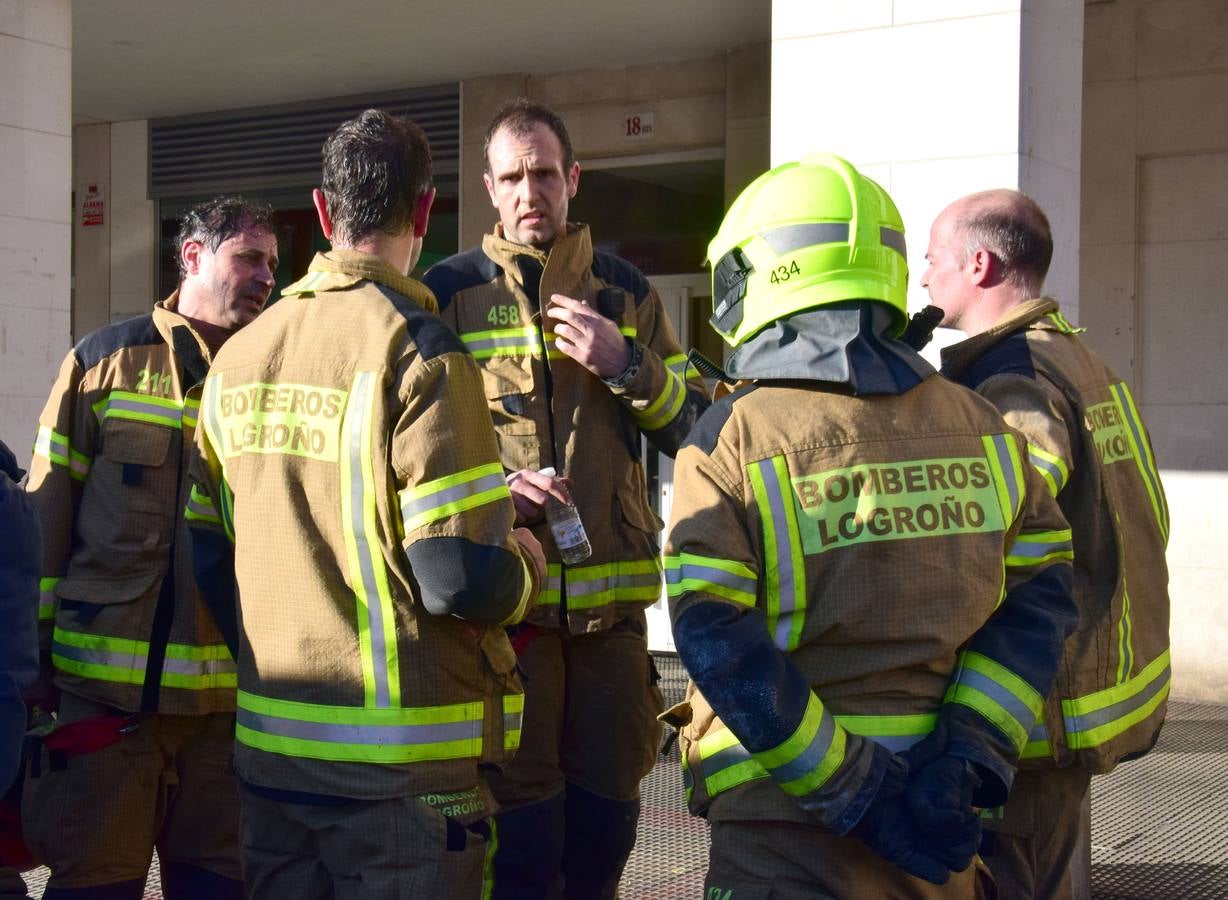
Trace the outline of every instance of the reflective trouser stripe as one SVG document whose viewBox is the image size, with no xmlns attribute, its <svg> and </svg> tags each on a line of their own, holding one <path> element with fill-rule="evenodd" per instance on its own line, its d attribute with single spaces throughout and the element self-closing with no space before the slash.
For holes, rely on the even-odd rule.
<svg viewBox="0 0 1228 900">
<path fill-rule="evenodd" d="M 1007 553 L 1005 563 L 1008 568 L 1032 568 L 1060 560 L 1072 561 L 1074 556 L 1071 532 L 1068 528 L 1056 531 L 1034 532 L 1020 532 Z"/>
<path fill-rule="evenodd" d="M 417 708 L 382 708 L 329 706 L 272 699 L 241 691 L 237 693 L 236 741 L 259 750 L 302 758 L 369 763 L 405 763 L 481 757 L 482 750 L 484 705 L 481 701 Z"/>
<path fill-rule="evenodd" d="M 1121 684 L 1083 697 L 1061 701 L 1068 746 L 1074 750 L 1094 748 L 1110 740 L 1148 717 L 1167 697 L 1171 684 L 1170 651 L 1166 649 L 1162 654 L 1141 670 L 1137 675 Z"/>
<path fill-rule="evenodd" d="M 747 469 L 764 528 L 767 607 L 767 626 L 777 647 L 785 651 L 796 648 L 801 635 L 806 609 L 806 579 L 801 539 L 791 487 L 785 491 L 790 482 L 787 464 L 784 456 L 777 456 L 750 464 Z"/>
<path fill-rule="evenodd" d="M 58 599 L 53 591 L 62 577 L 41 577 L 40 582 L 40 591 L 38 617 L 40 622 L 54 619 Z"/>
<path fill-rule="evenodd" d="M 395 618 L 382 551 L 379 545 L 376 506 L 378 501 L 372 457 L 372 428 L 377 380 L 374 372 L 359 372 L 355 376 L 342 421 L 341 473 L 342 521 L 349 566 L 349 581 L 357 603 L 356 617 L 364 684 L 365 705 L 378 708 L 399 707 L 401 702 L 398 650 L 395 628 Z"/>
<path fill-rule="evenodd" d="M 88 475 L 92 461 L 90 457 L 72 448 L 68 437 L 57 432 L 46 426 L 40 426 L 33 449 L 34 455 L 44 458 L 53 464 L 59 465 L 68 469 L 70 477 L 79 481 L 84 481 Z"/>
<path fill-rule="evenodd" d="M 758 582 L 757 574 L 744 564 L 723 559 L 712 558 L 686 553 L 674 556 L 664 556 L 667 596 L 672 599 L 689 592 L 697 592 L 720 597 L 748 607 L 755 607 Z"/>
<path fill-rule="evenodd" d="M 561 589 L 563 581 L 563 566 L 559 563 L 548 563 L 546 577 L 536 601 L 536 606 L 542 606 L 559 605 L 561 600 Z"/>
<path fill-rule="evenodd" d="M 698 775 L 708 799 L 748 781 L 771 776 L 756 754 L 747 750 L 729 729 L 724 728 L 700 738 L 695 749 L 700 758 Z M 842 760 L 845 747 L 844 732 L 858 735 L 881 744 L 894 752 L 901 752 L 917 742 L 932 730 L 937 719 L 937 713 L 894 716 L 832 716 L 833 724 L 841 727 L 839 751 Z M 683 777 L 688 803 L 692 798 L 696 775 L 692 770 L 693 763 L 683 757 Z"/>
<path fill-rule="evenodd" d="M 1052 496 L 1056 497 L 1064 487 L 1069 477 L 1067 466 L 1061 458 L 1034 444 L 1028 443 L 1028 450 L 1029 463 L 1044 479 Z"/>
<path fill-rule="evenodd" d="M 993 660 L 973 651 L 968 651 L 961 654 L 956 672 L 943 702 L 963 704 L 978 712 L 1005 734 L 1019 753 L 1028 742 L 1029 734 L 1042 713 L 1044 698 L 1020 676 Z"/>
<path fill-rule="evenodd" d="M 646 431 L 658 430 L 665 427 L 676 417 L 683 406 L 686 398 L 686 386 L 682 378 L 667 369 L 665 373 L 666 383 L 660 394 L 643 410 L 632 408 L 632 414 L 639 426 Z"/>
<path fill-rule="evenodd" d="M 407 534 L 418 528 L 482 505 L 510 497 L 501 463 L 493 462 L 407 488 L 399 493 L 404 530 Z"/>
<path fill-rule="evenodd" d="M 524 701 L 524 694 L 509 694 L 503 696 L 504 750 L 516 750 L 520 745 L 523 721 Z"/>
<path fill-rule="evenodd" d="M 70 631 L 57 627 L 53 631 L 52 658 L 55 668 L 83 677 L 103 681 L 133 684 L 144 684 L 150 643 L 144 641 L 115 638 Z M 161 686 L 197 690 L 235 687 L 237 683 L 237 669 L 225 645 L 199 645 L 167 644 L 160 682 Z"/>
<path fill-rule="evenodd" d="M 1009 531 L 1021 511 L 1023 497 L 1024 474 L 1015 440 L 1011 436 L 1004 434 L 982 436 L 982 441 L 998 494 L 1004 526 Z"/>
<path fill-rule="evenodd" d="M 1123 383 L 1118 383 L 1110 388 L 1128 426 L 1126 433 L 1131 445 L 1131 449 L 1148 495 L 1162 536 L 1166 542 L 1169 535 L 1169 518 L 1166 500 L 1157 471 L 1155 460 L 1149 443 L 1146 439 L 1140 416 L 1128 387 Z"/>
</svg>

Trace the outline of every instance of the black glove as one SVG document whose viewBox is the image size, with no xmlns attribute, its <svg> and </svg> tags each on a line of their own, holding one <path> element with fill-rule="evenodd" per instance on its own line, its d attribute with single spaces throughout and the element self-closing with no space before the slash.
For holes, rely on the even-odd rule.
<svg viewBox="0 0 1228 900">
<path fill-rule="evenodd" d="M 920 831 L 908 811 L 906 788 L 908 769 L 904 759 L 892 755 L 877 792 L 867 806 L 865 811 L 850 833 L 858 837 L 871 849 L 886 860 L 912 875 L 938 885 L 945 884 L 949 878 L 951 866 L 943 861 L 943 847 L 934 845 L 931 839 Z"/>
</svg>

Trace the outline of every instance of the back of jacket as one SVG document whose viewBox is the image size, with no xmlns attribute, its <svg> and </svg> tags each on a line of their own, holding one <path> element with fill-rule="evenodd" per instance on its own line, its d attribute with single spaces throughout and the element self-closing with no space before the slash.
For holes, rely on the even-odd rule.
<svg viewBox="0 0 1228 900">
<path fill-rule="evenodd" d="M 98 330 L 81 341 L 66 357 L 40 420 L 28 488 L 43 525 L 43 549 L 40 612 L 42 644 L 49 647 L 58 685 L 68 692 L 123 710 L 199 714 L 234 709 L 235 666 L 193 581 L 190 541 L 181 515 L 188 493 L 187 473 L 202 385 L 208 363 L 207 349 L 176 310 L 175 294 L 148 314 Z"/>
<path fill-rule="evenodd" d="M 236 764 L 244 780 L 265 787 L 365 798 L 466 789 L 478 784 L 477 763 L 504 763 L 518 744 L 521 698 L 513 652 L 499 623 L 521 618 L 536 586 L 509 531 L 514 517 L 476 367 L 452 332 L 434 314 L 430 292 L 375 258 L 349 250 L 317 256 L 308 275 L 223 349 L 210 372 L 202 401 L 202 452 L 190 509 L 202 563 L 216 555 L 216 571 L 201 569 L 202 585 L 214 604 L 228 589 L 215 575 L 232 565 L 238 592 L 239 695 Z M 456 601 L 455 615 L 431 605 Z"/>
<path fill-rule="evenodd" d="M 946 350 L 943 371 L 990 399 L 1028 439 L 1030 462 L 1043 476 L 1071 525 L 1075 554 L 1075 591 L 1080 613 L 1079 629 L 1068 639 L 1052 702 L 1060 703 L 1062 730 L 1050 736 L 1050 751 L 1038 757 L 1038 764 L 1078 762 L 1094 773 L 1107 772 L 1120 760 L 1153 747 L 1164 719 L 1170 683 L 1168 575 L 1165 558 L 1169 512 L 1147 431 L 1129 388 L 1086 345 L 1049 299 L 1041 299 L 1022 304 L 987 332 Z"/>
<path fill-rule="evenodd" d="M 915 388 L 899 395 L 854 396 L 804 383 L 769 382 L 743 389 L 713 404 L 678 456 L 679 481 L 666 557 L 674 623 L 695 603 L 725 603 L 762 618 L 774 643 L 810 686 L 812 707 L 835 720 L 817 729 L 814 746 L 829 748 L 805 785 L 768 780 L 766 770 L 794 752 L 788 742 L 772 754 L 747 754 L 702 696 L 691 697 L 692 722 L 683 733 L 693 811 L 702 812 L 715 794 L 739 788 L 713 815 L 813 821 L 802 807 L 834 822 L 860 789 L 867 763 L 857 734 L 899 751 L 929 732 L 952 684 L 977 675 L 974 708 L 1008 733 L 1016 751 L 1026 741 L 1041 699 L 995 661 L 960 653 L 1012 592 L 1070 556 L 1065 523 L 1034 472 L 1026 470 L 1023 439 L 1005 426 L 993 408 L 970 392 L 932 375 Z"/>
</svg>

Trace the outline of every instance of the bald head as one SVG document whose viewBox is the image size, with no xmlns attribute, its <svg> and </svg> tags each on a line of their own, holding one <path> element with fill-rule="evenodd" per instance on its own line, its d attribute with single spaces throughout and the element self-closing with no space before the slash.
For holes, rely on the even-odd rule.
<svg viewBox="0 0 1228 900">
<path fill-rule="evenodd" d="M 964 246 L 964 259 L 981 248 L 990 251 L 1000 265 L 1003 279 L 1031 296 L 1039 295 L 1052 258 L 1053 245 L 1049 222 L 1043 211 L 1032 199 L 1015 190 L 998 189 L 971 194 L 950 205 L 939 217 L 952 227 L 952 233 Z"/>
</svg>

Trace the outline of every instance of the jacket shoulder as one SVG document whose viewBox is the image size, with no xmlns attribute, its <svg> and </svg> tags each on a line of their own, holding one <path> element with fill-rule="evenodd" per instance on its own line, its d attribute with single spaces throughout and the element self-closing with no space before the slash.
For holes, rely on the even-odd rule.
<svg viewBox="0 0 1228 900">
<path fill-rule="evenodd" d="M 750 383 L 712 403 L 700 416 L 679 449 L 679 453 L 687 447 L 694 446 L 708 456 L 712 454 L 722 431 L 733 414 L 735 404 L 757 389 L 759 385 Z"/>
<path fill-rule="evenodd" d="M 1038 373 L 1029 340 L 1027 331 L 1022 330 L 1012 334 L 991 347 L 960 375 L 957 382 L 974 390 L 991 376 L 1006 374 L 1012 374 L 1034 379 Z"/>
<path fill-rule="evenodd" d="M 426 310 L 386 285 L 375 282 L 370 282 L 385 298 L 405 321 L 407 333 L 414 343 L 423 359 L 428 360 L 450 353 L 467 353 L 463 343 L 439 316 Z"/>
<path fill-rule="evenodd" d="M 145 314 L 140 316 L 117 323 L 105 326 L 89 334 L 78 343 L 73 351 L 82 369 L 88 371 L 104 359 L 122 349 L 139 346 L 157 345 L 165 343 L 154 323 L 152 314 Z"/>
<path fill-rule="evenodd" d="M 447 307 L 458 293 L 473 287 L 490 282 L 498 277 L 501 268 L 483 252 L 480 246 L 447 258 L 431 267 L 425 274 L 422 280 L 435 296 L 439 304 L 441 310 Z"/>
<path fill-rule="evenodd" d="M 650 285 L 647 279 L 639 269 L 629 262 L 611 254 L 594 251 L 592 267 L 593 275 L 610 285 L 620 287 L 634 296 L 637 308 L 650 293 Z"/>
</svg>

